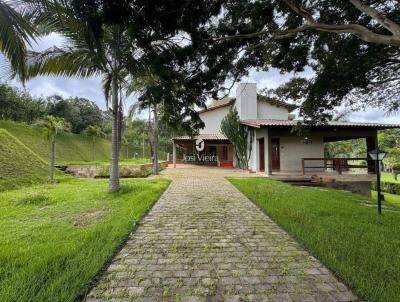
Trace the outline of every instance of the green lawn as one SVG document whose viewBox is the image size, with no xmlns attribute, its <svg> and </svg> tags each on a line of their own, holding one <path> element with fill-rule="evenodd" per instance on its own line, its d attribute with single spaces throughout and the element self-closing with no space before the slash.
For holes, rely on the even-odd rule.
<svg viewBox="0 0 400 302">
<path fill-rule="evenodd" d="M 381 180 L 387 182 L 389 182 L 400 183 L 400 174 L 397 179 L 396 181 L 393 175 L 394 174 L 384 173 L 383 173 L 381 177 Z"/>
<path fill-rule="evenodd" d="M 294 187 L 290 185 L 264 178 L 230 178 L 230 181 L 273 219 L 295 237 L 314 255 L 318 258 L 349 285 L 362 297 L 369 301 L 398 301 L 400 296 L 400 212 L 398 208 L 386 209 L 381 217 L 377 213 L 376 207 L 368 198 L 358 195 L 329 189 Z"/>
<path fill-rule="evenodd" d="M 386 192 L 382 192 L 382 193 L 385 197 L 385 201 L 383 201 L 383 205 L 391 206 L 395 206 L 400 207 L 400 195 L 396 195 L 387 193 Z M 372 194 L 373 200 L 377 200 L 377 196 L 376 191 L 373 191 Z"/>
<path fill-rule="evenodd" d="M 35 127 L 21 123 L 10 121 L 0 120 L 0 127 L 7 130 L 35 153 L 48 162 L 50 159 L 50 142 L 45 137 L 43 133 L 43 129 L 39 127 Z M 81 135 L 69 133 L 60 133 L 57 138 L 57 162 L 74 161 L 92 161 L 92 138 L 85 135 Z M 110 141 L 106 139 L 98 138 L 95 145 L 96 149 L 96 160 L 108 160 L 111 155 L 111 145 Z M 122 145 L 121 157 L 125 157 L 125 149 Z"/>
<path fill-rule="evenodd" d="M 18 187 L 41 183 L 46 182 L 49 177 L 49 165 L 35 154 L 6 130 L 0 128 L 0 192 L 5 190 L 18 188 Z"/>
<path fill-rule="evenodd" d="M 152 206 L 170 182 L 163 179 L 141 180 L 123 180 L 121 193 L 113 194 L 107 193 L 107 181 L 99 180 L 78 180 L 64 177 L 59 185 L 44 185 L 0 193 L 0 301 L 41 301 L 76 301 L 90 287 L 95 277 L 118 249 L 143 216 Z"/>
<path fill-rule="evenodd" d="M 110 161 L 109 160 L 106 160 L 102 161 L 68 161 L 60 162 L 57 164 L 62 165 L 110 165 Z M 137 165 L 151 163 L 151 159 L 139 158 L 137 159 L 122 159 L 119 161 L 121 166 L 122 165 Z"/>
</svg>

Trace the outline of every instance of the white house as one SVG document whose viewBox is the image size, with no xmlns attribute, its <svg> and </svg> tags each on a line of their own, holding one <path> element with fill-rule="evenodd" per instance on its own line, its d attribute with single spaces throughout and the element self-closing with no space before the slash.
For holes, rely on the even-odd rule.
<svg viewBox="0 0 400 302">
<path fill-rule="evenodd" d="M 278 102 L 270 98 L 257 94 L 257 88 L 255 83 L 240 83 L 236 90 L 236 97 L 222 100 L 215 105 L 198 113 L 205 125 L 196 137 L 183 136 L 173 138 L 174 144 L 173 160 L 175 165 L 177 160 L 190 163 L 215 165 L 223 167 L 235 166 L 234 147 L 230 142 L 221 132 L 220 127 L 222 119 L 226 116 L 230 108 L 236 107 L 242 124 L 250 129 L 253 136 L 248 142 L 252 144 L 249 165 L 249 169 L 254 172 L 264 172 L 269 175 L 274 174 L 301 174 L 318 171 L 335 170 L 340 174 L 351 168 L 363 169 L 371 173 L 374 173 L 374 165 L 367 157 L 367 152 L 376 149 L 377 143 L 377 130 L 400 127 L 400 125 L 392 125 L 377 123 L 332 122 L 312 127 L 308 132 L 307 137 L 300 137 L 292 128 L 300 122 L 293 119 L 292 111 L 296 109 L 294 105 L 282 102 Z M 366 138 L 366 152 L 364 160 L 369 165 L 349 164 L 351 159 L 332 159 L 324 158 L 324 143 L 357 138 Z M 177 158 L 176 146 L 182 149 L 183 157 Z"/>
</svg>

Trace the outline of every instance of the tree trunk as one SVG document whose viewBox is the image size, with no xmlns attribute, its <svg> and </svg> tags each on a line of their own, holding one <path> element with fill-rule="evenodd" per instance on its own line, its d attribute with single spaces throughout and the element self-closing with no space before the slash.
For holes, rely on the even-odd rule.
<svg viewBox="0 0 400 302">
<path fill-rule="evenodd" d="M 122 137 L 123 119 L 122 106 L 121 103 L 118 107 L 118 148 L 119 152 L 121 151 L 122 141 Z"/>
<path fill-rule="evenodd" d="M 118 91 L 118 87 L 117 78 L 113 75 L 112 84 L 112 149 L 110 170 L 109 187 L 109 192 L 117 192 L 120 190 L 119 167 L 119 129 L 118 131 L 119 125 L 119 112 Z"/>
<path fill-rule="evenodd" d="M 50 182 L 53 183 L 54 183 L 55 166 L 56 154 L 56 137 L 55 133 L 52 133 L 51 136 L 51 153 L 50 170 Z"/>
<path fill-rule="evenodd" d="M 154 164 L 153 151 L 153 141 L 152 143 L 153 137 L 153 130 L 151 120 L 151 105 L 149 105 L 149 111 L 148 124 L 149 142 L 149 146 L 150 156 L 152 160 L 153 165 Z"/>
<path fill-rule="evenodd" d="M 95 161 L 95 137 L 92 137 L 92 161 Z"/>
<path fill-rule="evenodd" d="M 142 157 L 144 160 L 145 156 L 145 137 L 143 132 L 142 142 L 142 146 L 143 150 L 142 151 Z"/>
<path fill-rule="evenodd" d="M 157 104 L 155 104 L 154 107 L 154 111 L 153 118 L 154 116 L 153 141 L 153 150 L 154 148 L 153 155 L 153 163 L 154 175 L 158 175 L 159 174 L 158 167 L 158 157 L 159 145 L 159 141 L 158 134 L 159 136 L 158 125 L 158 111 Z"/>
</svg>

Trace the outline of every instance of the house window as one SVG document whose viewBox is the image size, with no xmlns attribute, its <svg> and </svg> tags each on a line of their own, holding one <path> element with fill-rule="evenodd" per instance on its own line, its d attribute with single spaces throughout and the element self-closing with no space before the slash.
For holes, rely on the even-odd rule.
<svg viewBox="0 0 400 302">
<path fill-rule="evenodd" d="M 228 148 L 227 146 L 223 146 L 222 149 L 222 160 L 227 160 L 228 158 Z"/>
</svg>

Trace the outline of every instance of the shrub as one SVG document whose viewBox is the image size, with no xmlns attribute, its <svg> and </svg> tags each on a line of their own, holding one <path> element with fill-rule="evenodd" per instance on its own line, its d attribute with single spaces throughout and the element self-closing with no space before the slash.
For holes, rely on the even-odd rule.
<svg viewBox="0 0 400 302">
<path fill-rule="evenodd" d="M 122 166 L 120 166 L 120 168 L 119 172 L 121 178 L 144 178 L 149 176 L 153 173 L 153 169 L 151 168 L 146 168 L 142 170 L 131 170 L 126 167 Z M 104 178 L 109 177 L 110 173 L 109 172 L 109 167 L 105 167 L 101 169 L 100 169 L 96 177 L 97 178 Z M 166 168 L 165 167 L 161 165 L 159 165 L 159 171 L 160 171 Z"/>
<path fill-rule="evenodd" d="M 397 195 L 400 195 L 400 183 L 385 182 L 381 182 L 381 190 L 384 192 Z M 373 182 L 372 185 L 372 189 L 375 190 L 376 190 L 376 182 Z"/>
</svg>

